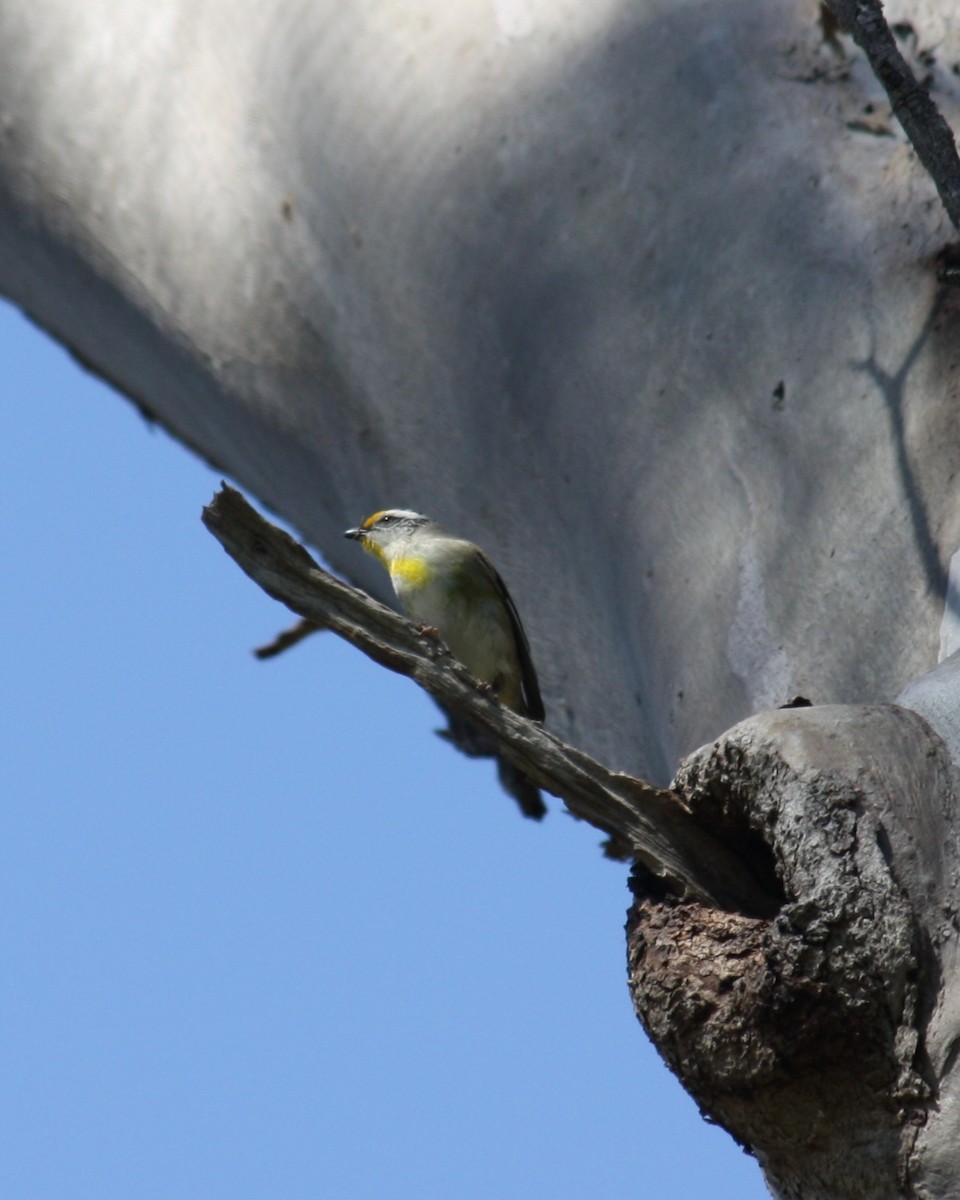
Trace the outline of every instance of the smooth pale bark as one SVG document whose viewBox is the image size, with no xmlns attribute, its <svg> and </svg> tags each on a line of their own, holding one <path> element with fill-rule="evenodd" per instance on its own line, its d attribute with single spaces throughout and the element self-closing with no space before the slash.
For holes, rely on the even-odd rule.
<svg viewBox="0 0 960 1200">
<path fill-rule="evenodd" d="M 529 625 L 554 728 L 610 764 L 666 781 L 678 757 L 752 712 L 801 692 L 818 702 L 884 701 L 936 661 L 950 556 L 960 541 L 950 479 L 957 473 L 955 311 L 940 298 L 930 262 L 950 233 L 931 184 L 883 109 L 883 94 L 850 44 L 839 58 L 806 5 L 633 3 L 394 3 L 168 4 L 4 0 L 0 10 L 0 287 L 167 426 L 288 518 L 337 565 L 382 594 L 382 579 L 336 536 L 345 525 L 383 503 L 422 508 L 494 551 Z M 956 90 L 942 22 L 919 45 L 937 44 L 933 73 L 948 117 Z"/>
<path fill-rule="evenodd" d="M 523 613 L 544 685 L 550 729 L 609 767 L 665 783 L 678 759 L 739 721 L 800 693 L 823 705 L 881 705 L 960 645 L 960 618 L 949 566 L 959 544 L 958 303 L 935 282 L 935 258 L 954 233 L 865 62 L 846 38 L 825 39 L 813 3 L 550 0 L 196 2 L 0 0 L 0 289 L 169 429 L 256 494 L 359 582 L 382 595 L 383 581 L 338 533 L 384 504 L 421 508 L 492 551 Z M 850 993 L 876 1015 L 882 1062 L 919 1075 L 927 1095 L 875 1078 L 874 1096 L 913 1095 L 885 1130 L 867 1122 L 890 1189 L 902 1178 L 928 1197 L 957 1194 L 951 938 L 931 916 L 957 876 L 944 781 L 955 745 L 908 720 L 897 737 L 853 708 L 847 717 L 788 713 L 729 734 L 730 754 L 759 755 L 740 798 L 750 814 L 773 813 L 782 761 L 810 790 L 790 840 L 768 835 L 808 927 L 825 902 L 816 881 L 829 851 L 899 914 L 889 938 L 859 941 L 862 913 L 839 925 L 885 978 L 879 992 Z M 835 764 L 815 726 L 823 718 L 857 730 L 845 780 L 865 779 L 867 823 L 886 832 L 891 880 L 901 880 L 909 816 L 943 831 L 943 854 L 921 899 L 904 883 L 900 903 L 874 854 L 866 866 L 812 818 Z M 958 128 L 960 21 L 947 5 L 889 6 L 889 19 L 913 21 L 900 46 L 926 73 L 946 119 Z M 757 1151 L 783 1195 L 830 1195 L 828 1154 L 806 1190 L 771 1136 Z M 885 973 L 900 949 L 915 956 L 917 1012 Z M 814 983 L 846 960 L 842 954 L 810 966 Z M 947 710 L 958 690 L 950 673 L 935 685 Z M 913 1149 L 905 1141 L 919 1109 L 927 1119 Z M 896 1039 L 901 1027 L 918 1037 L 914 1054 Z M 780 923 L 763 934 L 795 948 Z M 715 798 L 735 785 L 718 767 Z"/>
</svg>

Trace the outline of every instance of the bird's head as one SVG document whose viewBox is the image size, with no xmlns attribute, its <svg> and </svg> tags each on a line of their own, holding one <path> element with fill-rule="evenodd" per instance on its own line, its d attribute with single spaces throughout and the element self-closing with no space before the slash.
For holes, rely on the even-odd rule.
<svg viewBox="0 0 960 1200">
<path fill-rule="evenodd" d="M 429 518 L 414 511 L 402 509 L 389 509 L 376 512 L 363 521 L 358 527 L 346 530 L 344 536 L 360 543 L 363 548 L 377 557 L 389 568 L 392 559 L 403 550 L 418 533 L 431 524 Z"/>
</svg>

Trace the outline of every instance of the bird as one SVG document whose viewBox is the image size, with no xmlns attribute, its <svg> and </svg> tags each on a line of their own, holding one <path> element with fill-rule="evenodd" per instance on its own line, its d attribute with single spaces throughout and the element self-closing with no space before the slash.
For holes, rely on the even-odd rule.
<svg viewBox="0 0 960 1200">
<path fill-rule="evenodd" d="M 385 566 L 404 613 L 412 621 L 435 631 L 456 658 L 504 704 L 518 714 L 542 724 L 545 710 L 529 646 L 517 609 L 499 573 L 481 547 L 454 535 L 423 514 L 407 509 L 386 509 L 375 512 L 355 528 L 344 531 L 345 537 L 356 541 Z M 540 820 L 547 811 L 538 788 L 517 768 L 498 755 L 500 781 L 527 817 Z"/>
</svg>

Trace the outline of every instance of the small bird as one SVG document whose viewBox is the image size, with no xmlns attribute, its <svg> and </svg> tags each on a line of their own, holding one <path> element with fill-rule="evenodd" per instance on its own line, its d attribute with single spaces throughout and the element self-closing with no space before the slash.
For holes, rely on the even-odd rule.
<svg viewBox="0 0 960 1200">
<path fill-rule="evenodd" d="M 526 635 L 505 584 L 485 553 L 476 544 L 454 536 L 424 515 L 403 508 L 377 511 L 358 527 L 345 531 L 345 537 L 355 540 L 384 564 L 407 618 L 435 630 L 454 656 L 480 681 L 489 686 L 505 706 L 535 721 L 543 722 L 545 713 Z M 538 788 L 511 764 L 500 758 L 499 773 L 503 786 L 517 801 L 525 816 L 538 820 L 547 812 Z"/>
</svg>

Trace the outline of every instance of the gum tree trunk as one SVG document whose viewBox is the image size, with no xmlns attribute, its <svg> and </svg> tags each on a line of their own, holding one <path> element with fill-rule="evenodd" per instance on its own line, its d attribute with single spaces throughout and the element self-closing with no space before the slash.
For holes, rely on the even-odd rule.
<svg viewBox="0 0 960 1200">
<path fill-rule="evenodd" d="M 959 544 L 958 304 L 934 270 L 955 233 L 861 52 L 807 0 L 598 0 L 385 4 L 381 0 L 176 3 L 0 0 L 0 289 L 171 432 L 239 481 L 375 593 L 383 580 L 344 552 L 340 529 L 385 502 L 418 508 L 495 550 L 528 627 L 554 731 L 611 767 L 665 783 L 686 754 L 676 784 L 708 824 L 762 839 L 780 876 L 785 904 L 772 923 L 675 900 L 638 873 L 628 939 L 636 1007 L 666 1059 L 706 1110 L 755 1150 L 778 1196 L 952 1196 L 960 1191 L 954 1069 L 956 907 L 954 666 L 927 674 L 960 645 L 953 558 Z M 904 52 L 955 129 L 959 110 L 960 21 L 952 9 L 923 1 L 886 10 Z M 799 693 L 818 707 L 768 713 Z"/>
</svg>

